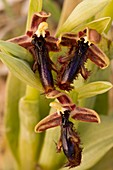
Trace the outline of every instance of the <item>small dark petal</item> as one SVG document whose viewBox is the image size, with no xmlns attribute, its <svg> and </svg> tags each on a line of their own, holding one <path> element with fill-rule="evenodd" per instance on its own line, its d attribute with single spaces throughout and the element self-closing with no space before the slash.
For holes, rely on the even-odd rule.
<svg viewBox="0 0 113 170">
<path fill-rule="evenodd" d="M 59 52 L 58 51 L 60 50 L 58 41 L 60 41 L 58 39 L 51 36 L 47 36 L 46 41 L 46 46 L 47 46 L 49 51 Z"/>
<path fill-rule="evenodd" d="M 63 56 L 59 56 L 57 61 L 61 64 L 63 64 L 64 70 L 65 68 L 68 63 L 66 62 L 70 61 L 70 59 L 74 56 L 70 54 L 70 55 Z M 61 71 L 60 71 L 61 73 L 63 72 Z M 70 51 L 69 50 L 69 52 L 70 52 Z M 62 67 L 61 66 L 61 68 L 62 68 Z"/>
<path fill-rule="evenodd" d="M 33 33 L 33 31 L 27 31 L 26 34 L 28 37 L 32 37 Z"/>
<path fill-rule="evenodd" d="M 38 132 L 39 133 L 44 131 L 50 128 L 51 128 L 61 125 L 61 115 L 58 114 L 58 113 L 55 113 L 51 114 L 40 121 L 35 127 L 35 132 Z"/>
<path fill-rule="evenodd" d="M 61 136 L 58 142 L 59 143 L 55 143 L 56 145 L 56 149 L 57 153 L 60 153 L 62 148 L 62 143 Z"/>
<path fill-rule="evenodd" d="M 80 71 L 80 72 L 82 76 L 85 80 L 90 76 L 90 71 L 86 70 L 88 69 L 84 67 L 86 66 L 82 65 Z"/>
<path fill-rule="evenodd" d="M 80 31 L 78 34 L 78 37 L 81 38 L 85 36 L 86 36 L 86 28 L 84 31 Z"/>
<path fill-rule="evenodd" d="M 63 38 L 64 37 L 71 38 L 74 39 L 72 38 L 77 38 L 77 34 L 71 33 L 66 33 L 61 36 Z"/>
<path fill-rule="evenodd" d="M 65 46 L 69 46 L 76 45 L 77 41 L 77 35 L 75 34 L 68 33 L 63 35 L 62 34 L 60 45 Z"/>
<path fill-rule="evenodd" d="M 87 55 L 89 59 L 102 69 L 106 68 L 106 66 L 107 68 L 109 64 L 109 60 L 108 57 L 104 54 L 106 53 L 101 52 L 103 51 L 95 45 L 93 43 L 93 46 L 92 44 L 88 50 Z"/>
<path fill-rule="evenodd" d="M 61 92 L 57 90 L 54 90 L 52 91 L 45 96 L 48 98 L 57 98 L 61 104 L 73 104 L 72 100 L 69 96 L 64 93 Z"/>
<path fill-rule="evenodd" d="M 65 82 L 61 81 L 63 82 L 59 81 L 56 85 L 58 85 L 58 86 L 61 90 L 65 90 L 69 92 L 70 91 L 75 87 L 71 84 L 69 83 L 71 82 L 66 81 L 68 82 Z"/>
</svg>

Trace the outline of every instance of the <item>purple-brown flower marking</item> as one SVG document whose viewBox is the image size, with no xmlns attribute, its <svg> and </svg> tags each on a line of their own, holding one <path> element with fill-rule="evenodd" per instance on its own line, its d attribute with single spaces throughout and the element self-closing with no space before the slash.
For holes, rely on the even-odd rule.
<svg viewBox="0 0 113 170">
<path fill-rule="evenodd" d="M 59 59 L 58 60 L 61 65 L 61 69 L 59 71 L 57 81 L 57 85 L 60 89 L 70 91 L 73 87 L 70 85 L 74 82 L 73 81 L 78 75 L 80 73 L 84 79 L 87 79 L 90 74 L 90 71 L 87 70 L 87 68 L 85 68 L 85 62 L 86 62 L 88 58 L 98 66 L 103 69 L 107 67 L 109 63 L 109 61 L 107 57 L 94 43 L 99 43 L 101 37 L 100 34 L 97 33 L 96 30 L 88 29 L 88 28 L 82 32 L 79 32 L 78 35 L 68 33 L 63 35 L 61 38 L 61 43 L 59 43 L 63 46 L 67 46 L 70 48 L 66 57 L 59 57 Z"/>
</svg>

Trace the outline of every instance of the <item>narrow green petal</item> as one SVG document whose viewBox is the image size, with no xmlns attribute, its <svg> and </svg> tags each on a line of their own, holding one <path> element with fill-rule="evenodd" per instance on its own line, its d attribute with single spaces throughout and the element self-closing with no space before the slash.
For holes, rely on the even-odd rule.
<svg viewBox="0 0 113 170">
<path fill-rule="evenodd" d="M 111 89 L 113 86 L 110 82 L 104 81 L 99 81 L 95 82 L 89 83 L 79 88 L 74 89 L 78 92 L 78 99 L 80 99 L 92 97 L 97 95 L 100 94 L 104 93 Z"/>
<path fill-rule="evenodd" d="M 101 1 L 96 0 L 90 1 L 92 0 L 84 0 L 86 1 L 82 1 L 72 12 L 65 22 L 59 30 L 58 29 L 57 36 L 58 36 L 63 32 L 69 32 L 73 30 L 73 29 L 81 24 L 83 24 L 84 21 L 85 23 L 85 21 L 93 16 L 103 9 L 111 0 L 99 0 Z"/>
<path fill-rule="evenodd" d="M 21 80 L 25 83 L 33 87 L 39 89 L 37 90 L 41 90 L 41 85 L 39 80 L 38 79 L 38 75 L 36 76 L 32 70 L 27 62 L 14 57 L 12 57 L 9 55 L 3 54 L 5 53 L 0 53 L 0 57 L 1 59 L 15 76 Z"/>
</svg>

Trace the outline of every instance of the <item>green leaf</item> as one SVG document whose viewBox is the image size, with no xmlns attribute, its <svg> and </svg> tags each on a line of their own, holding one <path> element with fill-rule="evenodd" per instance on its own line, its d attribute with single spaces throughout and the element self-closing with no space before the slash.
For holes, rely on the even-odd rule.
<svg viewBox="0 0 113 170">
<path fill-rule="evenodd" d="M 83 156 L 81 165 L 75 168 L 72 169 L 75 170 L 86 170 L 90 168 L 98 162 L 113 146 L 113 135 L 112 131 L 113 127 L 113 117 L 102 116 L 101 119 L 102 123 L 98 124 L 100 125 L 88 123 L 79 123 L 79 127 L 78 130 L 80 132 L 81 140 L 83 144 Z M 60 170 L 67 170 L 67 168 L 63 168 Z"/>
<path fill-rule="evenodd" d="M 1 51 L 2 51 L 7 54 L 10 54 L 18 58 L 26 61 L 32 64 L 33 62 L 33 57 L 29 51 L 22 47 L 17 44 L 14 43 L 1 40 L 0 41 L 0 47 Z"/>
<path fill-rule="evenodd" d="M 37 90 L 41 90 L 41 85 L 37 75 L 33 72 L 31 68 L 27 62 L 11 56 L 12 55 L 3 54 L 5 53 L 0 53 L 0 57 L 1 59 L 15 76 L 21 80 L 25 83 L 33 87 L 39 89 Z"/>
<path fill-rule="evenodd" d="M 26 30 L 29 30 L 31 23 L 32 17 L 34 13 L 39 12 L 42 10 L 42 0 L 37 0 L 33 1 L 35 0 L 30 0 L 29 5 L 29 9 L 28 14 L 27 23 Z"/>
<path fill-rule="evenodd" d="M 82 87 L 78 88 L 74 88 L 76 89 L 74 90 L 78 92 L 78 99 L 88 98 L 96 95 L 104 93 L 111 89 L 113 86 L 110 82 L 104 81 L 95 81 L 97 82 L 92 82 L 82 86 Z"/>
<path fill-rule="evenodd" d="M 84 21 L 85 23 L 85 21 L 93 16 L 103 9 L 111 0 L 99 0 L 101 1 L 96 0 L 90 1 L 92 0 L 84 0 L 86 1 L 82 1 L 72 12 L 65 22 L 59 30 L 58 29 L 57 36 L 58 36 L 63 32 L 69 32 L 73 30 L 73 29 L 81 24 L 83 24 Z"/>
<path fill-rule="evenodd" d="M 113 168 L 113 147 L 99 162 L 93 167 L 90 169 L 88 170 L 103 170 L 101 169 L 105 170 L 103 169 L 108 170 L 112 170 Z"/>
<path fill-rule="evenodd" d="M 100 33 L 104 32 L 108 25 L 111 19 L 110 17 L 103 17 L 105 18 L 101 18 L 85 24 L 83 26 L 79 26 L 79 27 L 72 30 L 72 32 L 78 32 L 82 30 L 87 27 L 93 29 L 94 29 Z"/>
</svg>

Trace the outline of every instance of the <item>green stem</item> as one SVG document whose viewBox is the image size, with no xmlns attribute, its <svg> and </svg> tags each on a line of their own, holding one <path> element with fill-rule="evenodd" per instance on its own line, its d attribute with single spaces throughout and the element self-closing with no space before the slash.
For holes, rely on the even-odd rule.
<svg viewBox="0 0 113 170">
<path fill-rule="evenodd" d="M 18 103 L 20 99 L 24 94 L 25 90 L 25 84 L 23 84 L 20 80 L 13 76 L 14 75 L 9 74 L 7 83 L 6 96 L 6 102 L 5 119 L 6 136 L 7 137 L 8 143 L 12 153 L 15 159 L 19 162 L 18 151 L 18 142 L 19 134 L 20 122 L 18 108 Z"/>
<path fill-rule="evenodd" d="M 30 100 L 29 99 L 33 100 L 37 100 L 37 99 L 39 96 L 39 91 L 36 89 L 32 87 L 28 86 L 26 88 L 26 94 L 25 99 L 28 100 L 26 99 Z"/>
<path fill-rule="evenodd" d="M 20 123 L 20 132 L 19 145 L 19 149 L 20 165 L 19 170 L 26 170 L 24 169 L 31 170 L 35 170 L 36 164 L 37 164 L 37 160 L 39 156 L 40 145 L 40 141 L 42 137 L 41 135 L 37 135 L 34 131 L 34 128 L 36 124 L 40 119 L 39 102 L 39 98 L 40 94 L 38 90 L 29 86 L 27 86 L 26 89 L 26 93 L 24 97 L 22 98 L 21 99 L 19 105 Z"/>
</svg>

